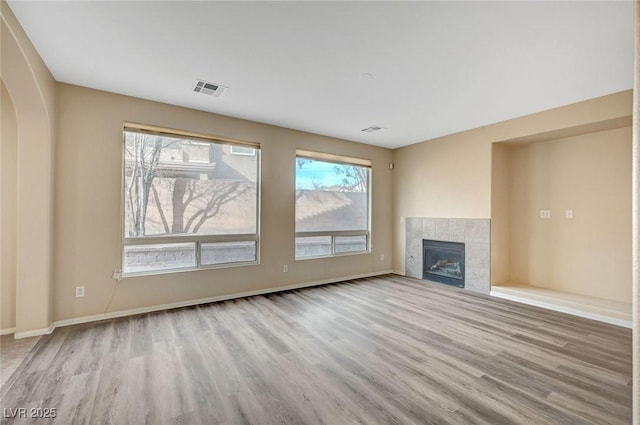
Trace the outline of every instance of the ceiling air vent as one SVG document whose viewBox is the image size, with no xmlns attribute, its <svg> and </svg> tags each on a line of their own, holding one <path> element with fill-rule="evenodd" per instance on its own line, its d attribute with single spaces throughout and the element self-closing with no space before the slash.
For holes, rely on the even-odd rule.
<svg viewBox="0 0 640 425">
<path fill-rule="evenodd" d="M 216 96 L 216 97 L 220 96 L 227 87 L 214 83 L 209 82 L 202 80 L 196 80 L 193 91 L 204 94 L 209 95 Z"/>
<path fill-rule="evenodd" d="M 383 129 L 384 128 L 376 125 L 372 125 L 366 128 L 361 130 L 361 131 L 365 132 L 370 133 Z"/>
</svg>

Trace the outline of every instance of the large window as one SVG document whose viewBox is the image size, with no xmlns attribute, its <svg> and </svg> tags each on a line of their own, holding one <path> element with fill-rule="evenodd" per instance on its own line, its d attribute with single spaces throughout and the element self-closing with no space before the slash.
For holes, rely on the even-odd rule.
<svg viewBox="0 0 640 425">
<path fill-rule="evenodd" d="M 257 262 L 258 248 L 259 147 L 238 145 L 214 139 L 169 134 L 137 128 L 124 128 L 124 175 L 123 182 L 124 232 L 123 271 L 125 275 L 172 271 L 233 264 Z"/>
<path fill-rule="evenodd" d="M 369 212 L 370 174 L 370 161 L 298 150 L 296 160 L 296 225 L 295 254 L 297 259 L 365 252 L 369 251 Z"/>
</svg>

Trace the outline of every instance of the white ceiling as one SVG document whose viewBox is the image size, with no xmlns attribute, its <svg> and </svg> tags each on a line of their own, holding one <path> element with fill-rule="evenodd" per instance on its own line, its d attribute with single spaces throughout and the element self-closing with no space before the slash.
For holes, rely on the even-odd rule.
<svg viewBox="0 0 640 425">
<path fill-rule="evenodd" d="M 477 1 L 465 2 L 240 2 L 130 1 L 34 2 L 9 0 L 9 5 L 58 81 L 385 147 L 398 147 L 631 88 L 633 64 L 633 5 L 632 1 L 570 2 Z M 197 77 L 230 87 L 218 98 L 192 92 Z M 386 128 L 372 134 L 360 131 L 373 124 Z"/>
</svg>

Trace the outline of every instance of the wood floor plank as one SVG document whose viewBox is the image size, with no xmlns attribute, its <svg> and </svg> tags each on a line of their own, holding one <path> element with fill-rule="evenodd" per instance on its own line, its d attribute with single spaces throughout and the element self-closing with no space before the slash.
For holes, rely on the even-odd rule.
<svg viewBox="0 0 640 425">
<path fill-rule="evenodd" d="M 388 275 L 305 289 L 289 291 L 62 328 L 40 339 L 4 389 L 0 401 L 3 409 L 55 407 L 59 416 L 49 419 L 3 418 L 2 424 L 172 424 L 206 425 L 275 424 L 524 424 L 594 424 L 623 425 L 631 422 L 631 330 L 414 279 Z"/>
</svg>

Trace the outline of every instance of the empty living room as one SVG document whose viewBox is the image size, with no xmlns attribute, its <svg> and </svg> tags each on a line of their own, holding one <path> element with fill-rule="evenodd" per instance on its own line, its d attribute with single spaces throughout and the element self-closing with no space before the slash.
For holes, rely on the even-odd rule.
<svg viewBox="0 0 640 425">
<path fill-rule="evenodd" d="M 216 1 L 0 0 L 0 424 L 222 425 L 397 424 L 640 425 L 640 92 L 640 3 L 636 1 Z"/>
</svg>

